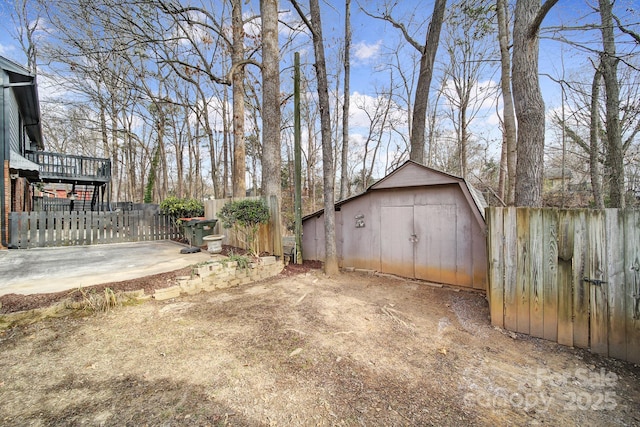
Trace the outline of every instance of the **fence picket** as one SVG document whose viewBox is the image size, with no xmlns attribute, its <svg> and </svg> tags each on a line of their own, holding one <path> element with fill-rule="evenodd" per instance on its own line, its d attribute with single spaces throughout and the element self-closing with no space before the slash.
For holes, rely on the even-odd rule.
<svg viewBox="0 0 640 427">
<path fill-rule="evenodd" d="M 625 293 L 626 289 L 624 265 L 624 219 L 621 211 L 617 209 L 606 209 L 604 213 L 606 242 L 607 278 L 606 288 L 607 292 L 608 320 L 608 354 L 612 357 L 622 359 L 626 358 L 625 315 Z"/>
<path fill-rule="evenodd" d="M 588 279 L 590 286 L 590 348 L 595 353 L 604 355 L 608 355 L 607 334 L 607 322 L 608 318 L 607 305 L 607 290 L 606 283 L 599 284 L 592 281 L 607 281 L 606 244 L 605 246 L 606 238 L 604 234 L 604 220 L 602 211 L 592 211 L 588 214 L 591 217 L 588 226 L 588 237 L 589 241 L 588 250 L 588 266 L 587 273 L 583 279 Z"/>
<path fill-rule="evenodd" d="M 557 301 L 558 305 L 557 316 L 557 339 L 558 343 L 569 346 L 573 346 L 573 327 L 572 310 L 573 306 L 572 279 L 572 265 L 574 246 L 574 220 L 570 211 L 564 210 L 559 212 L 558 219 L 558 260 L 557 283 Z"/>
<path fill-rule="evenodd" d="M 530 295 L 530 269 L 531 265 L 529 260 L 530 254 L 529 223 L 530 209 L 518 209 L 516 212 L 517 236 L 517 250 L 516 254 L 517 262 L 516 287 L 517 327 L 517 332 L 528 334 L 530 333 L 530 305 L 529 301 Z"/>
<path fill-rule="evenodd" d="M 529 239 L 530 253 L 529 260 L 530 264 L 529 289 L 530 294 L 529 298 L 530 334 L 535 337 L 544 338 L 544 288 L 543 283 L 544 275 L 543 271 L 544 267 L 544 248 L 543 244 L 544 234 L 544 226 L 542 213 L 540 209 L 531 209 L 529 219 Z"/>
<path fill-rule="evenodd" d="M 575 346 L 583 348 L 589 348 L 589 318 L 590 296 L 589 284 L 583 280 L 587 265 L 587 246 L 588 242 L 587 229 L 587 218 L 586 211 L 576 211 L 574 226 L 574 247 L 572 267 L 572 282 L 574 291 L 573 295 L 574 299 L 573 301 L 574 333 L 573 340 Z"/>
<path fill-rule="evenodd" d="M 54 242 L 54 246 L 63 246 L 63 224 L 64 212 L 54 212 L 54 227 L 55 233 Z"/>
<path fill-rule="evenodd" d="M 624 246 L 625 256 L 626 310 L 626 348 L 627 353 L 626 360 L 635 363 L 640 363 L 640 244 L 640 211 L 629 211 L 626 216 L 624 225 L 625 233 Z"/>
<path fill-rule="evenodd" d="M 500 210 L 492 210 L 487 213 L 486 217 L 488 229 L 488 233 L 494 236 L 494 239 L 490 239 L 488 243 L 489 282 L 488 291 L 492 326 L 504 327 L 504 287 L 504 262 L 505 258 L 502 253 L 504 249 L 504 224 L 503 215 L 504 211 Z"/>
<path fill-rule="evenodd" d="M 543 295 L 542 299 L 543 303 L 543 338 L 549 340 L 556 341 L 558 336 L 558 211 L 554 209 L 546 209 L 542 211 L 544 232 L 543 237 Z"/>
<path fill-rule="evenodd" d="M 47 219 L 46 212 L 42 211 L 36 213 L 38 219 L 37 223 L 38 231 L 38 240 L 37 242 L 38 246 L 45 246 L 46 238 L 46 223 Z"/>
<path fill-rule="evenodd" d="M 517 253 L 517 225 L 516 208 L 511 207 L 506 209 L 503 219 L 505 229 L 504 234 L 505 243 L 503 252 L 505 273 L 504 274 L 505 283 L 504 298 L 505 302 L 504 313 L 504 328 L 514 331 L 517 330 L 517 285 L 518 257 L 513 255 Z"/>
</svg>

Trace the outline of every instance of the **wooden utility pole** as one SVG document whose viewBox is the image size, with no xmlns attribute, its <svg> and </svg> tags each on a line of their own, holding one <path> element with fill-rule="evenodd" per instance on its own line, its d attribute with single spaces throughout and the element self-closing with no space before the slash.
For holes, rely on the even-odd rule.
<svg viewBox="0 0 640 427">
<path fill-rule="evenodd" d="M 302 255 L 302 233 L 301 188 L 301 131 L 300 108 L 300 61 L 299 52 L 295 52 L 294 57 L 294 167 L 295 171 L 294 175 L 295 195 L 294 209 L 295 219 L 295 264 L 302 264 L 303 260 Z"/>
</svg>

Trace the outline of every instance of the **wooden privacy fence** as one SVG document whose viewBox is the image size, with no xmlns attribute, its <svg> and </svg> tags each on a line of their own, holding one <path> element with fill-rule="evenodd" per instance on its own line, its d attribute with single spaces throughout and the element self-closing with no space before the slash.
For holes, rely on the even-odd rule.
<svg viewBox="0 0 640 427">
<path fill-rule="evenodd" d="M 640 359 L 640 211 L 611 209 L 599 210 L 573 210 L 510 208 L 487 208 L 489 280 L 489 296 L 492 324 L 514 331 L 554 341 L 564 345 L 590 348 L 592 352 L 638 363 Z"/>
<path fill-rule="evenodd" d="M 10 246 L 14 248 L 26 248 L 83 245 L 140 241 L 164 240 L 180 237 L 180 231 L 175 225 L 174 220 L 168 215 L 139 210 L 139 211 L 99 212 L 31 212 L 21 213 L 13 212 L 9 213 L 10 237 Z"/>
<path fill-rule="evenodd" d="M 260 252 L 267 252 L 273 255 L 282 256 L 283 250 L 280 211 L 280 207 L 276 197 L 272 195 L 269 199 L 265 199 L 265 202 L 269 208 L 270 215 L 269 224 L 260 225 L 257 238 Z M 247 199 L 256 200 L 262 197 L 247 197 L 245 198 L 234 198 L 207 200 L 204 201 L 205 213 L 205 218 L 210 219 L 218 219 L 217 213 L 221 210 L 224 205 L 229 202 Z M 246 243 L 242 240 L 241 236 L 237 236 L 233 229 L 224 229 L 220 220 L 216 225 L 216 232 L 225 236 L 223 240 L 224 244 L 245 249 L 248 249 Z"/>
</svg>

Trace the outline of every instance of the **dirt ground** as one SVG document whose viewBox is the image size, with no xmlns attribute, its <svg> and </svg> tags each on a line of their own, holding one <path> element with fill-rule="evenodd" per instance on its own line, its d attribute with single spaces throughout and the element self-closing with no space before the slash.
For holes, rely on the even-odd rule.
<svg viewBox="0 0 640 427">
<path fill-rule="evenodd" d="M 258 283 L 161 302 L 152 301 L 85 316 L 49 320 L 0 332 L 0 425 L 246 425 L 250 426 L 331 425 L 534 425 L 625 426 L 640 425 L 640 367 L 491 327 L 485 295 L 385 276 L 346 273 L 328 278 L 318 270 L 302 269 Z"/>
</svg>

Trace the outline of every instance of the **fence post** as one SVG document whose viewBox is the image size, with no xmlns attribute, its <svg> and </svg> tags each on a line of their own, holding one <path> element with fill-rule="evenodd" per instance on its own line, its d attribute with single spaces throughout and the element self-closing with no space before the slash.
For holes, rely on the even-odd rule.
<svg viewBox="0 0 640 427">
<path fill-rule="evenodd" d="M 271 238 L 270 239 L 273 245 L 272 251 L 273 255 L 282 257 L 283 253 L 282 236 L 281 227 L 280 208 L 277 197 L 275 195 L 271 195 L 267 201 L 267 205 L 269 206 L 270 215 L 269 226 Z"/>
<path fill-rule="evenodd" d="M 503 212 L 502 208 L 492 207 L 487 209 L 486 208 L 488 232 L 488 248 L 487 252 L 489 280 L 488 293 L 490 308 L 491 324 L 500 327 L 504 327 L 504 260 L 503 251 L 504 243 L 503 234 L 504 236 Z"/>
</svg>

